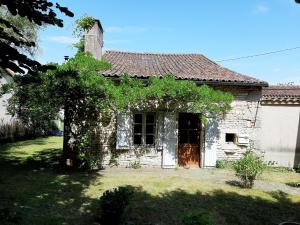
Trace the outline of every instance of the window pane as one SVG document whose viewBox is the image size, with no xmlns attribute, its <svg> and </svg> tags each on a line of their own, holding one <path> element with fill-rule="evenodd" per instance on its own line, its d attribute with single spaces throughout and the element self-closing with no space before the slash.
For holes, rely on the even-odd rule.
<svg viewBox="0 0 300 225">
<path fill-rule="evenodd" d="M 154 125 L 146 125 L 146 134 L 154 134 Z"/>
<path fill-rule="evenodd" d="M 146 115 L 146 123 L 150 123 L 154 124 L 155 122 L 155 116 L 153 114 L 150 114 Z"/>
<path fill-rule="evenodd" d="M 138 145 L 142 144 L 142 135 L 134 135 L 134 144 Z"/>
<path fill-rule="evenodd" d="M 154 144 L 154 136 L 152 135 L 146 135 L 146 144 Z"/>
<path fill-rule="evenodd" d="M 142 114 L 135 114 L 134 117 L 134 123 L 142 123 Z"/>
<path fill-rule="evenodd" d="M 142 124 L 135 124 L 134 127 L 134 134 L 139 133 L 141 134 L 142 132 Z"/>
</svg>

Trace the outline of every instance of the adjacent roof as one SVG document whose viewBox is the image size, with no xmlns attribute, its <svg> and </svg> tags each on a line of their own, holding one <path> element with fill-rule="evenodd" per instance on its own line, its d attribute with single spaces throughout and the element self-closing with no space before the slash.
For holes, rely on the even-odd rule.
<svg viewBox="0 0 300 225">
<path fill-rule="evenodd" d="M 280 105 L 287 104 L 299 105 L 300 103 L 300 86 L 293 86 L 291 85 L 283 86 L 277 85 L 279 86 L 271 86 L 263 88 L 262 93 L 262 104 L 276 104 Z"/>
<path fill-rule="evenodd" d="M 166 54 L 144 53 L 138 53 L 115 51 L 106 51 L 103 57 L 112 65 L 112 69 L 103 72 L 103 75 L 108 76 L 116 77 L 127 74 L 140 78 L 147 78 L 150 76 L 157 76 L 161 77 L 167 74 L 173 74 L 178 79 L 189 80 L 193 80 L 205 83 L 213 83 L 232 84 L 250 86 L 269 86 L 266 82 L 238 73 L 223 67 L 212 61 L 201 54 Z"/>
<path fill-rule="evenodd" d="M 281 86 L 277 85 L 279 86 L 271 86 L 263 88 L 262 93 L 263 96 L 268 97 L 300 97 L 300 86 L 286 85 L 288 86 Z"/>
</svg>

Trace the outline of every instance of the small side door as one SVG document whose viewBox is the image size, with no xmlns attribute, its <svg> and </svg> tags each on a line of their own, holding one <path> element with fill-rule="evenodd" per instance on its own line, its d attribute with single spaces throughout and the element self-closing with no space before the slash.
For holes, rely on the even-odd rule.
<svg viewBox="0 0 300 225">
<path fill-rule="evenodd" d="M 218 126 L 218 122 L 216 118 L 209 118 L 205 128 L 205 143 L 204 162 L 204 166 L 207 167 L 214 167 L 216 166 L 217 152 L 217 142 L 219 133 Z"/>
<path fill-rule="evenodd" d="M 166 112 L 164 116 L 164 133 L 163 148 L 162 163 L 162 167 L 165 168 L 175 168 L 176 166 L 176 160 L 177 140 L 177 122 L 176 113 L 172 112 Z"/>
</svg>

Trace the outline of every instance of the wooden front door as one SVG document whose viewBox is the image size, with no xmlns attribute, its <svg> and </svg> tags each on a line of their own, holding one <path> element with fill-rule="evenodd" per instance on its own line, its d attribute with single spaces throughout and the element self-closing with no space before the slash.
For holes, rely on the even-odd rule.
<svg viewBox="0 0 300 225">
<path fill-rule="evenodd" d="M 199 166 L 200 164 L 200 123 L 199 114 L 185 113 L 180 113 L 179 116 L 179 128 L 178 151 L 178 162 L 179 166 Z"/>
</svg>

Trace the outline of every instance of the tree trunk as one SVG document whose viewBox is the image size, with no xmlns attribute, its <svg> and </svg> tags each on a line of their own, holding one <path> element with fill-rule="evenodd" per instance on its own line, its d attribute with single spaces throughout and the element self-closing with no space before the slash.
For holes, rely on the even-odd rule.
<svg viewBox="0 0 300 225">
<path fill-rule="evenodd" d="M 63 147 L 63 152 L 61 160 L 61 166 L 65 169 L 74 169 L 78 168 L 79 164 L 78 154 L 78 150 L 75 145 L 75 138 L 72 129 L 72 125 L 73 111 L 68 101 L 67 100 L 65 104 L 64 117 L 64 126 Z"/>
</svg>

